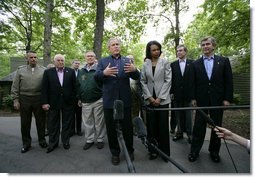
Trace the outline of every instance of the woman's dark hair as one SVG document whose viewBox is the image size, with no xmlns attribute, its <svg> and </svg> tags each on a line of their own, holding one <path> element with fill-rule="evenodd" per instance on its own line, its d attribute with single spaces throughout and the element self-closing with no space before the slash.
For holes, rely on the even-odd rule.
<svg viewBox="0 0 255 178">
<path fill-rule="evenodd" d="M 154 45 L 158 46 L 160 51 L 160 56 L 162 52 L 161 49 L 161 44 L 158 42 L 154 40 L 155 41 L 151 41 L 147 43 L 146 50 L 146 58 L 151 59 L 152 59 L 151 52 L 151 46 Z"/>
</svg>

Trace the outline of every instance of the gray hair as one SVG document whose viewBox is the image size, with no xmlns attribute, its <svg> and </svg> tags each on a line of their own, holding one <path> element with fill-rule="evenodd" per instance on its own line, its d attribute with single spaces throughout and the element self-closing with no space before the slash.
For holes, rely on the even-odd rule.
<svg viewBox="0 0 255 178">
<path fill-rule="evenodd" d="M 206 37 L 205 37 L 201 39 L 200 43 L 201 45 L 203 41 L 205 41 L 210 40 L 213 46 L 215 47 L 216 45 L 216 39 L 214 37 L 210 36 Z"/>
</svg>

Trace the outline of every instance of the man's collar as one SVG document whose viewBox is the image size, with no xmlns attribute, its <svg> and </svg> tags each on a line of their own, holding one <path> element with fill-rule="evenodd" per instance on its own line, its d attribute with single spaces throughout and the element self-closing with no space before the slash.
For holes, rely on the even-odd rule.
<svg viewBox="0 0 255 178">
<path fill-rule="evenodd" d="M 213 55 L 209 57 L 203 55 L 203 60 L 214 60 L 214 55 Z"/>
</svg>

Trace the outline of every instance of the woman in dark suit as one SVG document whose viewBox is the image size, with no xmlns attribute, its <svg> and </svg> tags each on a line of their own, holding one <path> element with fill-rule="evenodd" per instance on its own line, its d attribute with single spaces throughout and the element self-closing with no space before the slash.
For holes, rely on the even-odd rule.
<svg viewBox="0 0 255 178">
<path fill-rule="evenodd" d="M 161 49 L 161 44 L 156 41 L 150 41 L 146 47 L 146 57 L 141 73 L 141 83 L 143 91 L 143 95 L 147 106 L 149 109 L 160 108 L 169 108 L 170 100 L 171 76 L 172 78 L 170 64 L 167 60 L 160 58 L 162 52 Z M 165 154 L 170 155 L 169 130 L 169 110 L 160 111 L 156 111 L 146 110 L 146 121 L 148 136 L 148 140 L 152 142 L 157 142 L 159 149 L 163 151 Z M 155 150 L 149 148 L 150 155 L 149 159 L 153 159 L 157 158 L 158 154 Z"/>
<path fill-rule="evenodd" d="M 55 65 L 56 67 L 48 69 L 44 72 L 42 87 L 42 98 L 43 104 L 42 106 L 45 111 L 48 111 L 48 116 L 49 138 L 49 146 L 46 153 L 52 152 L 58 145 L 60 132 L 60 119 L 62 119 L 62 126 L 61 137 L 64 149 L 70 149 L 70 142 L 69 144 L 70 137 L 70 133 L 71 129 L 74 110 L 74 107 L 76 95 L 76 78 L 75 71 L 72 69 L 64 66 L 65 59 L 63 55 L 57 54 L 54 58 Z"/>
</svg>

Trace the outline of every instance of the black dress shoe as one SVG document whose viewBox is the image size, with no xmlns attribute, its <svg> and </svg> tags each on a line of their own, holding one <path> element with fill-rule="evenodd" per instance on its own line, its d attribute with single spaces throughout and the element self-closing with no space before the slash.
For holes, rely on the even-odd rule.
<svg viewBox="0 0 255 178">
<path fill-rule="evenodd" d="M 63 144 L 64 149 L 69 149 L 70 148 L 70 144 Z"/>
<path fill-rule="evenodd" d="M 85 144 L 83 148 L 85 150 L 89 149 L 94 143 L 94 142 L 90 143 L 85 143 Z"/>
<path fill-rule="evenodd" d="M 177 136 L 174 136 L 172 140 L 175 141 L 176 141 L 183 138 L 182 134 L 181 136 L 175 135 Z"/>
<path fill-rule="evenodd" d="M 220 157 L 218 153 L 214 152 L 210 152 L 210 156 L 212 160 L 213 161 L 217 163 L 220 162 Z"/>
<path fill-rule="evenodd" d="M 104 146 L 104 142 L 97 142 L 97 149 L 102 149 Z"/>
<path fill-rule="evenodd" d="M 157 158 L 158 156 L 158 154 L 156 153 L 149 153 L 149 160 L 153 160 Z"/>
<path fill-rule="evenodd" d="M 49 145 L 45 142 L 38 144 L 43 148 L 45 148 Z"/>
<path fill-rule="evenodd" d="M 48 147 L 46 153 L 49 153 L 53 151 L 57 146 L 52 146 L 54 147 Z"/>
<path fill-rule="evenodd" d="M 190 153 L 188 157 L 189 161 L 192 162 L 196 161 L 198 157 L 198 154 L 192 153 Z"/>
<path fill-rule="evenodd" d="M 167 163 L 168 161 L 168 159 L 162 156 L 161 155 L 161 159 L 165 162 Z"/>
<path fill-rule="evenodd" d="M 26 153 L 28 150 L 29 152 L 30 146 L 24 146 L 23 148 L 22 146 L 21 153 Z"/>
<path fill-rule="evenodd" d="M 120 159 L 119 156 L 112 156 L 112 160 L 111 160 L 113 165 L 118 165 L 120 163 Z"/>
</svg>

